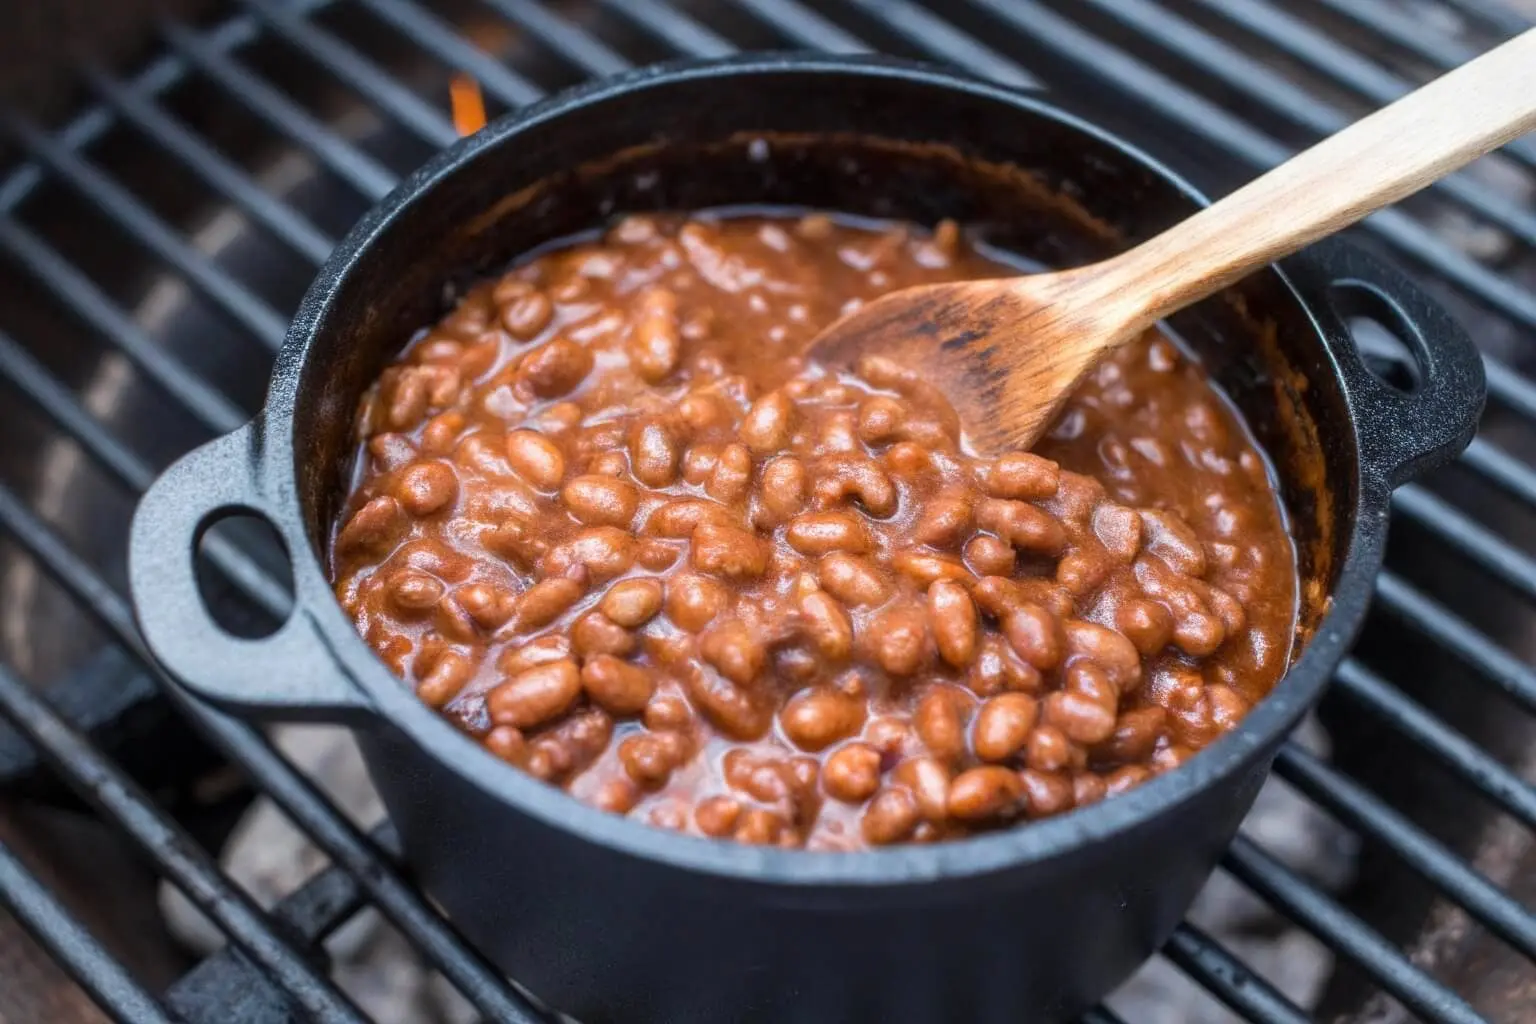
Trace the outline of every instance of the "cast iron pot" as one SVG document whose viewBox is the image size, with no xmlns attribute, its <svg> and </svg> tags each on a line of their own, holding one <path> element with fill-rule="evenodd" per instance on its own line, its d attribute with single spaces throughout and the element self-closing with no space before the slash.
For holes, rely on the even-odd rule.
<svg viewBox="0 0 1536 1024">
<path fill-rule="evenodd" d="M 941 71 L 895 62 L 777 55 L 645 71 L 568 93 L 504 119 L 441 154 L 372 210 L 335 251 L 295 317 L 258 420 L 183 457 L 146 494 L 132 526 L 131 581 L 144 636 L 168 672 L 199 698 L 253 716 L 341 721 L 354 728 L 411 866 L 461 930 L 533 994 L 584 1021 L 863 1020 L 1040 1021 L 1070 1017 L 1108 992 L 1165 940 L 1235 832 L 1285 735 L 1319 695 L 1361 622 L 1381 559 L 1390 489 L 1414 472 L 1447 459 L 1470 439 L 1483 398 L 1481 362 L 1462 331 L 1402 277 L 1349 248 L 1332 243 L 1284 271 L 1268 269 L 1172 321 L 1241 409 L 1275 463 L 1300 553 L 1303 595 L 1296 657 L 1287 675 L 1234 731 L 1176 771 L 1089 809 L 973 839 L 852 854 L 813 854 L 689 838 L 591 809 L 500 762 L 420 703 L 362 641 L 334 599 L 322 564 L 355 449 L 352 422 L 360 395 L 414 329 L 441 315 L 445 283 L 495 271 L 538 244 L 599 225 L 616 212 L 748 204 L 806 206 L 929 223 L 952 216 L 1022 257 L 1057 266 L 1101 258 L 1186 216 L 1205 201 L 1189 186 L 1131 146 L 1034 98 Z M 230 513 L 254 513 L 273 523 L 293 556 L 297 608 L 278 632 L 263 640 L 239 640 L 220 630 L 199 598 L 193 558 L 202 531 Z M 1394 389 L 1368 372 L 1344 324 L 1354 314 L 1387 322 L 1413 351 L 1415 387 Z"/>
</svg>

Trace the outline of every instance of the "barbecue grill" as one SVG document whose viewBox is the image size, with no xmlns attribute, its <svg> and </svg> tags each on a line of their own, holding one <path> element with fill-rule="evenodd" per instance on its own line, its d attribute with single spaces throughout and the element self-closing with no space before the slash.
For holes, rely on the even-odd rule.
<svg viewBox="0 0 1536 1024">
<path fill-rule="evenodd" d="M 206 709 L 181 705 L 149 666 L 123 594 L 124 544 L 133 500 L 158 470 L 192 445 L 237 426 L 257 407 L 289 313 L 336 238 L 407 171 L 457 136 L 447 105 L 453 75 L 477 81 L 492 116 L 565 86 L 653 60 L 770 48 L 884 51 L 943 63 L 1051 97 L 1126 135 L 1215 194 L 1536 20 L 1536 6 L 1516 0 L 637 0 L 544 3 L 533 0 L 244 0 L 201 20 L 161 22 L 138 63 L 80 69 L 77 114 L 56 123 L 5 114 L 0 144 L 0 445 L 0 792 L 34 803 L 84 804 L 188 897 L 227 939 L 227 947 L 166 984 L 130 969 L 135 941 L 82 917 L 37 863 L 0 842 L 0 902 L 110 1015 L 136 1021 L 369 1020 L 337 984 L 320 944 L 371 905 L 488 1020 L 550 1020 L 460 938 L 397 866 L 388 826 L 362 831 L 257 730 Z M 1239 838 L 1221 870 L 1334 951 L 1337 969 L 1315 1008 L 1196 927 L 1182 926 L 1162 955 L 1242 1021 L 1536 1020 L 1536 474 L 1536 139 L 1528 137 L 1353 231 L 1354 240 L 1403 265 L 1461 317 L 1486 351 L 1490 405 L 1479 437 L 1456 464 L 1395 493 L 1392 546 L 1371 622 L 1320 711 L 1334 744 L 1329 758 L 1292 744 L 1278 758 L 1277 775 L 1360 838 L 1359 879 L 1337 894 L 1290 868 L 1264 838 Z M 207 852 L 254 791 L 267 795 L 330 857 L 329 866 L 264 913 Z M 233 630 L 269 630 L 287 609 L 283 556 L 253 524 L 233 522 L 204 541 L 206 596 Z M 1402 348 L 1381 325 L 1358 325 L 1382 375 L 1392 376 Z"/>
</svg>

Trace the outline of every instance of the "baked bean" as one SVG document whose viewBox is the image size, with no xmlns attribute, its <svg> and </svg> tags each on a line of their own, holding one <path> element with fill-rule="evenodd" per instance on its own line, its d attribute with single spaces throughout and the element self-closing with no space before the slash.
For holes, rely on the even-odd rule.
<svg viewBox="0 0 1536 1024">
<path fill-rule="evenodd" d="M 1031 818 L 1042 818 L 1062 813 L 1072 807 L 1074 785 L 1066 775 L 1056 772 L 1046 772 L 1027 768 L 1017 774 L 1026 811 Z"/>
<path fill-rule="evenodd" d="M 764 456 L 778 453 L 786 447 L 790 440 L 793 428 L 793 405 L 787 396 L 779 391 L 774 391 L 758 399 L 747 412 L 737 434 L 754 455 Z"/>
<path fill-rule="evenodd" d="M 964 668 L 974 660 L 977 646 L 978 624 L 974 603 L 963 586 L 948 580 L 939 580 L 930 586 L 928 592 L 928 607 L 932 630 L 940 656 L 954 668 Z"/>
<path fill-rule="evenodd" d="M 1117 769 L 1108 775 L 1105 779 L 1107 795 L 1112 796 L 1122 793 L 1146 781 L 1151 777 L 1151 773 L 1144 767 L 1140 765 L 1128 765 Z"/>
<path fill-rule="evenodd" d="M 1061 622 L 1038 605 L 1028 602 L 1022 602 L 1009 610 L 1000 620 L 1004 634 L 1013 648 L 1024 660 L 1042 671 L 1051 670 L 1061 661 L 1063 642 Z"/>
<path fill-rule="evenodd" d="M 1141 678 L 1141 657 L 1134 644 L 1120 633 L 1091 622 L 1069 619 L 1062 624 L 1068 655 L 1087 659 L 1102 668 L 1112 683 L 1122 692 L 1126 692 L 1138 685 Z"/>
<path fill-rule="evenodd" d="M 580 530 L 568 541 L 553 549 L 545 556 L 542 566 L 544 574 L 550 576 L 568 574 L 574 566 L 582 566 L 593 580 L 602 581 L 621 575 L 630 569 L 636 560 L 637 542 L 629 533 L 616 527 L 600 526 Z"/>
<path fill-rule="evenodd" d="M 832 596 L 846 605 L 855 607 L 877 605 L 883 602 L 889 594 L 889 587 L 885 578 L 874 565 L 865 559 L 839 552 L 825 556 L 819 563 L 818 576 L 821 586 Z"/>
<path fill-rule="evenodd" d="M 753 681 L 763 669 L 766 662 L 767 653 L 764 646 L 747 625 L 740 620 L 730 620 L 713 625 L 700 636 L 699 651 L 703 659 L 729 680 L 739 685 L 745 685 Z"/>
<path fill-rule="evenodd" d="M 888 788 L 876 794 L 864 811 L 861 821 L 861 832 L 864 839 L 872 845 L 887 845 L 901 841 L 910 835 L 920 820 L 915 796 L 904 788 Z"/>
<path fill-rule="evenodd" d="M 674 293 L 662 289 L 651 289 L 642 296 L 638 308 L 638 315 L 632 327 L 629 343 L 629 359 L 636 373 L 649 384 L 659 384 L 676 369 L 681 355 L 681 346 L 677 318 L 677 300 Z"/>
<path fill-rule="evenodd" d="M 555 338 L 529 353 L 519 365 L 520 373 L 532 392 L 540 398 L 552 398 L 564 396 L 574 390 L 586 377 L 593 367 L 593 357 L 590 350 L 584 346 L 565 338 Z"/>
<path fill-rule="evenodd" d="M 706 798 L 699 803 L 694 811 L 695 824 L 704 835 L 716 838 L 722 838 L 731 835 L 741 817 L 743 808 L 740 802 L 730 797 L 718 795 Z"/>
<path fill-rule="evenodd" d="M 507 588 L 483 582 L 477 582 L 458 588 L 455 595 L 459 604 L 481 629 L 495 630 L 511 618 L 517 606 L 517 597 Z"/>
<path fill-rule="evenodd" d="M 1068 766 L 1072 759 L 1072 743 L 1063 731 L 1052 724 L 1047 723 L 1035 727 L 1030 733 L 1025 749 L 1025 762 L 1028 767 L 1043 772 L 1058 771 Z"/>
<path fill-rule="evenodd" d="M 412 516 L 421 517 L 430 515 L 446 507 L 454 501 L 458 492 L 458 479 L 450 465 L 441 461 L 433 460 L 414 463 L 402 471 L 394 491 L 402 507 Z"/>
<path fill-rule="evenodd" d="M 727 594 L 723 586 L 708 577 L 690 574 L 673 577 L 666 588 L 665 609 L 668 617 L 674 625 L 686 631 L 696 633 L 708 625 L 727 603 Z"/>
<path fill-rule="evenodd" d="M 1023 502 L 999 499 L 987 499 L 977 504 L 975 512 L 976 523 L 980 528 L 995 534 L 1017 549 L 1047 555 L 1058 555 L 1066 544 L 1066 534 L 1060 522 L 1042 510 Z"/>
<path fill-rule="evenodd" d="M 929 661 L 931 642 L 928 632 L 927 616 L 922 608 L 914 604 L 904 604 L 882 610 L 871 626 L 873 653 L 876 661 L 886 672 L 896 676 L 913 675 Z"/>
<path fill-rule="evenodd" d="M 828 795 L 840 801 L 851 804 L 861 803 L 873 795 L 879 787 L 881 772 L 881 753 L 867 743 L 853 742 L 841 746 L 827 757 L 821 772 L 822 785 Z"/>
<path fill-rule="evenodd" d="M 863 723 L 865 711 L 864 703 L 830 689 L 814 688 L 802 691 L 790 699 L 780 714 L 780 723 L 786 736 L 800 749 L 815 752 L 823 749 L 856 733 Z"/>
<path fill-rule="evenodd" d="M 593 611 L 579 617 L 571 627 L 572 649 L 585 659 L 597 655 L 609 655 L 624 656 L 633 653 L 639 644 L 634 634 L 616 623 L 599 611 Z"/>
<path fill-rule="evenodd" d="M 389 600 L 395 609 L 407 617 L 411 617 L 436 605 L 445 592 L 444 583 L 427 573 L 409 569 L 405 569 L 393 574 L 388 583 Z"/>
<path fill-rule="evenodd" d="M 530 587 L 517 602 L 514 618 L 515 628 L 524 631 L 540 628 L 551 623 L 581 598 L 585 590 L 581 583 L 568 577 L 559 577 L 545 580 Z"/>
<path fill-rule="evenodd" d="M 970 581 L 971 574 L 962 563 L 943 556 L 911 551 L 902 551 L 893 558 L 893 568 L 922 588 L 941 580 L 956 581 Z"/>
<path fill-rule="evenodd" d="M 533 430 L 521 429 L 508 433 L 504 445 L 506 456 L 512 468 L 520 477 L 531 485 L 543 491 L 552 491 L 559 486 L 565 471 L 565 461 L 559 447 L 545 436 Z"/>
<path fill-rule="evenodd" d="M 1132 763 L 1148 761 L 1152 756 L 1158 742 L 1165 730 L 1167 714 L 1164 708 L 1155 705 L 1125 711 L 1120 715 L 1110 738 L 1100 748 L 1105 759 L 1118 763 Z"/>
<path fill-rule="evenodd" d="M 736 685 L 718 673 L 701 668 L 683 674 L 690 699 L 696 708 L 719 730 L 729 736 L 742 740 L 752 740 L 761 737 L 768 729 L 774 713 L 773 704 L 764 695 Z"/>
<path fill-rule="evenodd" d="M 834 662 L 847 658 L 852 648 L 853 632 L 852 624 L 845 609 L 825 591 L 815 590 L 799 598 L 798 605 L 802 626 L 808 638 L 822 657 Z"/>
<path fill-rule="evenodd" d="M 913 713 L 913 726 L 918 736 L 933 755 L 945 761 L 957 761 L 966 751 L 965 725 L 961 701 L 956 691 L 946 687 L 930 689 L 919 701 Z"/>
<path fill-rule="evenodd" d="M 899 495 L 888 475 L 875 462 L 861 456 L 843 456 L 820 461 L 815 468 L 817 478 L 813 491 L 819 505 L 824 507 L 848 500 L 856 500 L 868 514 L 880 518 L 889 517 L 897 511 Z"/>
<path fill-rule="evenodd" d="M 635 478 L 648 487 L 657 488 L 668 486 L 676 479 L 681 461 L 681 446 L 664 423 L 651 421 L 638 424 L 631 434 L 630 443 L 630 465 Z"/>
<path fill-rule="evenodd" d="M 972 822 L 1011 817 L 1017 813 L 1025 790 L 1018 773 L 1000 766 L 984 766 L 967 770 L 956 777 L 950 785 L 947 800 L 947 808 L 949 815 L 962 821 Z"/>
<path fill-rule="evenodd" d="M 382 496 L 368 501 L 354 512 L 336 536 L 335 546 L 338 553 L 359 554 L 384 553 L 402 537 L 408 528 L 408 521 L 404 510 L 396 497 Z"/>
<path fill-rule="evenodd" d="M 761 497 L 763 504 L 776 522 L 788 521 L 803 509 L 806 497 L 806 474 L 803 462 L 792 456 L 782 456 L 772 460 L 764 466 L 761 476 Z"/>
<path fill-rule="evenodd" d="M 1043 677 L 1039 670 L 1020 659 L 1010 646 L 994 636 L 989 636 L 981 641 L 977 656 L 966 675 L 967 685 L 979 696 L 992 696 L 1006 691 L 1039 692 L 1043 685 Z"/>
<path fill-rule="evenodd" d="M 508 333 L 520 341 L 530 341 L 537 337 L 549 323 L 553 314 L 553 306 L 548 297 L 541 292 L 531 289 L 525 293 L 510 299 L 503 307 L 500 315 L 501 323 Z"/>
<path fill-rule="evenodd" d="M 1166 607 L 1159 603 L 1139 598 L 1130 598 L 1121 603 L 1115 614 L 1116 629 L 1131 641 L 1142 657 L 1151 657 L 1163 649 L 1171 638 L 1174 626 L 1173 617 Z"/>
<path fill-rule="evenodd" d="M 1012 452 L 1001 457 L 985 468 L 981 475 L 982 486 L 988 494 L 996 498 L 1030 501 L 1042 500 L 1054 496 L 1059 486 L 1060 470 L 1056 463 L 1034 454 L 1022 452 Z"/>
<path fill-rule="evenodd" d="M 663 734 L 642 733 L 626 737 L 618 746 L 618 757 L 630 779 L 642 787 L 657 788 L 665 783 L 676 766 L 675 751 L 666 741 Z"/>
<path fill-rule="evenodd" d="M 738 580 L 759 577 L 766 571 L 768 552 L 763 542 L 751 532 L 734 526 L 703 523 L 693 530 L 691 546 L 692 563 L 698 570 L 732 580 Z"/>
<path fill-rule="evenodd" d="M 459 694 L 475 670 L 473 663 L 463 655 L 450 650 L 433 659 L 425 666 L 417 665 L 419 682 L 416 688 L 417 695 L 422 701 L 435 708 L 441 708 Z"/>
<path fill-rule="evenodd" d="M 579 670 L 574 660 L 563 659 L 528 668 L 492 689 L 487 696 L 487 708 L 493 722 L 525 729 L 545 723 L 565 712 L 579 696 L 581 687 Z"/>
<path fill-rule="evenodd" d="M 966 543 L 964 550 L 964 559 L 969 566 L 978 576 L 1006 576 L 1012 574 L 1018 554 L 1012 546 L 1000 538 L 985 534 L 976 536 Z"/>
<path fill-rule="evenodd" d="M 1113 710 L 1104 708 L 1100 703 L 1085 695 L 1070 691 L 1058 691 L 1047 696 L 1044 702 L 1043 716 L 1046 721 L 1057 728 L 1072 741 L 1081 744 L 1095 744 L 1107 739 L 1113 734 L 1116 724 L 1116 717 Z"/>
<path fill-rule="evenodd" d="M 509 763 L 519 765 L 524 763 L 527 747 L 523 732 L 515 727 L 506 725 L 499 725 L 491 728 L 482 741 L 485 747 L 496 756 Z"/>
<path fill-rule="evenodd" d="M 740 444 L 730 444 L 721 449 L 706 484 L 706 492 L 714 499 L 726 504 L 736 504 L 746 495 L 751 485 L 753 466 L 751 456 L 746 447 Z"/>
<path fill-rule="evenodd" d="M 969 530 L 972 524 L 972 500 L 965 492 L 952 491 L 939 494 L 924 506 L 912 529 L 912 539 L 918 543 L 940 548 L 956 546 Z M 1010 549 L 1008 553 L 1008 567 L 1012 567 L 1013 553 Z"/>
<path fill-rule="evenodd" d="M 600 475 L 590 474 L 576 477 L 564 485 L 560 496 L 568 510 L 580 521 L 589 525 L 628 526 L 634 516 L 638 502 L 638 495 L 634 486 L 622 480 Z"/>
<path fill-rule="evenodd" d="M 947 802 L 952 773 L 949 767 L 936 757 L 924 755 L 908 758 L 899 763 L 891 773 L 891 782 L 907 788 L 914 795 L 920 816 L 929 823 L 943 823 L 948 815 Z"/>
<path fill-rule="evenodd" d="M 359 406 L 357 480 L 330 550 L 338 600 L 384 663 L 496 757 L 597 807 L 665 827 L 740 842 L 823 849 L 942 840 L 1091 804 L 1177 766 L 1232 727 L 1287 668 L 1294 629 L 1295 565 L 1262 457 L 1192 361 L 1152 334 L 1101 359 L 1033 451 L 971 452 L 947 397 L 915 367 L 886 356 L 858 360 L 852 373 L 807 360 L 804 349 L 830 318 L 895 287 L 996 276 L 951 221 L 932 233 L 901 224 L 872 232 L 812 214 L 793 227 L 756 217 L 650 215 L 621 217 L 609 229 L 469 289 L 447 318 L 417 335 Z"/>
<path fill-rule="evenodd" d="M 870 550 L 873 544 L 870 532 L 860 520 L 851 515 L 838 512 L 814 512 L 797 516 L 789 522 L 785 535 L 786 541 L 799 553 L 813 557 L 838 552 L 861 554 Z"/>
<path fill-rule="evenodd" d="M 663 587 L 659 580 L 652 579 L 630 579 L 614 584 L 599 602 L 599 610 L 615 623 L 626 628 L 636 628 L 647 622 L 660 611 L 663 599 Z"/>
<path fill-rule="evenodd" d="M 1035 698 L 1024 693 L 1008 692 L 992 697 L 982 704 L 975 718 L 972 735 L 972 747 L 977 757 L 985 761 L 1000 762 L 1008 760 L 1020 752 L 1027 742 L 1038 717 L 1038 704 Z"/>
</svg>

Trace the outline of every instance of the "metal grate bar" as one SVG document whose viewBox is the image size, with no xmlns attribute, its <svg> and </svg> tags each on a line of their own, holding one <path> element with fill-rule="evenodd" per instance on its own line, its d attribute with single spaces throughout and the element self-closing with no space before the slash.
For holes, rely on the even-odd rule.
<svg viewBox="0 0 1536 1024">
<path fill-rule="evenodd" d="M 1183 922 L 1175 931 L 1160 953 L 1233 1010 L 1255 1024 L 1308 1024 L 1309 1016 L 1275 988 L 1269 982 L 1227 951 L 1223 946 L 1192 925 Z"/>
<path fill-rule="evenodd" d="M 1276 165 L 1292 155 L 1292 151 L 1191 89 L 1185 88 L 1138 59 L 1101 40 L 1033 0 L 969 0 L 972 4 L 984 8 L 1025 38 L 1046 49 L 1077 80 L 1101 89 L 1106 86 L 1138 100 L 1153 112 L 1258 170 Z M 1382 239 L 1413 262 L 1426 267 L 1460 287 L 1480 303 L 1513 320 L 1536 329 L 1536 296 L 1459 252 L 1402 212 L 1388 209 L 1364 220 L 1362 229 Z"/>
<path fill-rule="evenodd" d="M 869 52 L 870 48 L 863 42 L 820 14 L 796 0 L 730 0 L 737 6 L 748 10 L 762 21 L 796 44 L 830 52 L 853 54 Z"/>
<path fill-rule="evenodd" d="M 89 455 L 135 494 L 145 489 L 155 476 L 155 470 L 130 450 L 78 403 L 69 391 L 13 339 L 0 330 L 0 375 L 10 380 L 15 388 L 66 431 Z M 288 593 L 238 547 L 219 536 L 204 537 L 203 550 L 229 581 L 237 585 L 267 613 L 280 620 L 286 617 L 292 605 Z"/>
<path fill-rule="evenodd" d="M 1376 588 L 1377 606 L 1450 652 L 1529 710 L 1536 712 L 1536 670 L 1508 652 L 1470 623 L 1419 591 L 1393 572 L 1385 569 L 1378 577 Z"/>
<path fill-rule="evenodd" d="M 91 742 L 56 715 L 27 683 L 0 666 L 0 711 L 82 798 L 116 822 L 205 916 L 215 923 L 286 990 L 290 997 L 317 1021 L 366 1023 L 365 1019 L 328 978 L 273 930 L 269 921 L 245 893 L 220 872 L 216 863 L 177 825 L 158 809 L 136 783 L 95 749 Z M 24 532 L 43 528 L 8 489 L 0 488 L 0 522 L 28 547 Z"/>
<path fill-rule="evenodd" d="M 218 433 L 231 431 L 250 418 L 247 414 L 149 336 L 86 276 L 27 229 L 0 214 L 0 248 L 9 251 L 15 263 L 41 283 L 92 328 L 100 333 L 133 363 L 209 429 Z"/>
<path fill-rule="evenodd" d="M 0 842 L 0 901 L 91 996 L 99 1006 L 110 1010 L 118 1019 L 140 1024 L 174 1024 L 173 1019 L 94 938 L 60 902 L 26 868 L 4 844 Z"/>
<path fill-rule="evenodd" d="M 182 163 L 299 255 L 314 264 L 322 263 L 335 243 L 292 207 L 263 191 L 247 174 L 133 88 L 115 79 L 100 69 L 87 66 L 79 70 L 101 98 L 143 135 L 179 159 Z"/>
<path fill-rule="evenodd" d="M 1449 850 L 1367 789 L 1295 744 L 1287 744 L 1274 762 L 1277 773 L 1346 824 L 1386 845 L 1402 860 L 1506 942 L 1530 959 L 1536 960 L 1536 917 Z"/>
<path fill-rule="evenodd" d="M 681 53 L 700 58 L 728 56 L 737 49 L 726 39 L 682 13 L 655 0 L 601 0 L 606 7 L 622 15 Z"/>
<path fill-rule="evenodd" d="M 303 53 L 431 146 L 441 148 L 453 143 L 459 137 L 447 116 L 427 103 L 371 61 L 318 25 L 297 16 L 288 8 L 268 0 L 241 0 L 267 24 L 276 36 Z"/>
<path fill-rule="evenodd" d="M 880 20 L 884 26 L 927 54 L 963 68 L 971 73 L 1019 87 L 1037 88 L 1041 82 L 1018 64 L 909 0 L 843 0 L 844 3 Z"/>
<path fill-rule="evenodd" d="M 1412 90 L 1413 85 L 1284 11 L 1263 0 L 1192 0 L 1197 4 L 1268 42 L 1379 106 L 1389 103 Z M 1536 148 L 1518 140 L 1503 148 L 1507 155 L 1529 166 L 1536 165 Z"/>
<path fill-rule="evenodd" d="M 630 62 L 602 42 L 532 0 L 480 0 L 485 4 L 541 41 L 574 65 L 595 76 L 613 75 L 630 67 Z"/>
<path fill-rule="evenodd" d="M 534 102 L 543 96 L 543 90 L 471 44 L 441 20 L 409 0 L 356 0 L 362 5 L 423 48 L 448 64 L 474 77 L 480 86 L 508 106 L 515 107 Z"/>
<path fill-rule="evenodd" d="M 1469 1004 L 1402 956 L 1401 952 L 1331 898 L 1301 878 L 1250 839 L 1240 834 L 1222 861 L 1228 871 L 1278 909 L 1370 976 L 1375 982 L 1423 1019 L 1442 1024 L 1486 1024 Z"/>
<path fill-rule="evenodd" d="M 1536 560 L 1526 555 L 1482 525 L 1421 486 L 1409 484 L 1393 492 L 1391 503 L 1394 511 L 1434 532 L 1440 539 L 1493 576 L 1514 588 L 1531 600 L 1536 600 Z"/>
<path fill-rule="evenodd" d="M 265 793 L 337 863 L 354 875 L 375 903 L 467 997 L 494 1020 L 535 1024 L 541 1019 L 496 971 L 487 965 L 428 904 L 373 843 L 337 810 L 333 804 L 250 727 L 184 697 L 166 680 L 144 648 L 127 602 L 8 491 L 0 486 L 0 522 L 83 607 L 178 700 L 186 716 L 203 728 Z M 227 933 L 230 925 L 215 917 Z"/>
<path fill-rule="evenodd" d="M 1379 0 L 1311 0 L 1325 8 L 1443 70 L 1456 66 L 1476 56 L 1476 51 L 1440 34 L 1413 30 L 1413 23 L 1402 17 L 1401 13 L 1381 4 Z"/>
<path fill-rule="evenodd" d="M 1334 675 L 1334 688 L 1417 744 L 1479 793 L 1517 819 L 1527 828 L 1536 829 L 1536 788 L 1520 778 L 1482 749 L 1354 659 L 1349 657 Z"/>
<path fill-rule="evenodd" d="M 1319 135 L 1331 135 L 1348 125 L 1354 118 L 1316 97 L 1231 44 L 1147 0 L 1085 0 L 1095 8 L 1116 19 L 1229 88 Z M 1536 216 L 1472 179 L 1455 175 L 1440 180 L 1428 189 L 1480 215 L 1527 244 L 1536 244 Z"/>
<path fill-rule="evenodd" d="M 83 197 L 199 289 L 231 319 L 275 351 L 286 333 L 286 321 L 254 294 L 181 239 L 172 229 L 131 193 L 69 149 L 65 149 L 46 134 L 20 118 L 6 117 L 3 123 L 28 151 Z"/>
<path fill-rule="evenodd" d="M 1485 356 L 1484 366 L 1490 398 L 1518 413 L 1532 423 L 1536 423 L 1536 384 L 1501 362 Z"/>
<path fill-rule="evenodd" d="M 292 101 L 239 64 L 231 57 L 186 28 L 170 22 L 164 28 L 164 35 L 170 44 L 224 91 L 278 131 L 296 143 L 361 194 L 375 201 L 391 192 L 397 180 L 393 173 L 318 121 Z"/>
<path fill-rule="evenodd" d="M 1536 471 L 1489 442 L 1475 438 L 1460 457 L 1460 464 L 1472 470 L 1510 496 L 1532 507 L 1536 507 Z"/>
<path fill-rule="evenodd" d="M 1529 20 L 1523 16 L 1511 10 L 1499 0 L 1439 0 L 1445 5 L 1473 19 L 1480 21 L 1486 26 L 1506 36 L 1518 33 L 1531 26 Z"/>
</svg>

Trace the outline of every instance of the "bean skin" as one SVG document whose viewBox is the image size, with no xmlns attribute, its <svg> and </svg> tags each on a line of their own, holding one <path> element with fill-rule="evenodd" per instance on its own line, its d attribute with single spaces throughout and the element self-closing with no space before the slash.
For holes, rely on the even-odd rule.
<svg viewBox="0 0 1536 1024">
<path fill-rule="evenodd" d="M 815 590 L 802 597 L 799 602 L 799 611 L 803 628 L 819 654 L 832 663 L 847 658 L 852 648 L 853 630 L 848 614 L 841 604 L 824 591 Z"/>
<path fill-rule="evenodd" d="M 1021 693 L 1003 693 L 989 699 L 981 705 L 974 722 L 972 738 L 972 747 L 977 757 L 988 762 L 1003 762 L 1013 757 L 1022 750 L 1038 717 L 1038 704 L 1034 697 Z"/>
<path fill-rule="evenodd" d="M 614 584 L 599 603 L 599 609 L 611 620 L 623 627 L 632 629 L 643 625 L 659 612 L 663 603 L 663 584 L 656 579 L 630 579 Z"/>
<path fill-rule="evenodd" d="M 566 507 L 578 520 L 589 525 L 602 526 L 627 527 L 633 518 L 638 504 L 638 493 L 633 485 L 611 477 L 590 474 L 577 477 L 568 482 L 561 491 L 561 497 Z"/>
<path fill-rule="evenodd" d="M 954 668 L 965 668 L 974 660 L 978 641 L 978 622 L 974 603 L 964 587 L 955 582 L 940 580 L 931 585 L 928 592 L 928 607 L 933 633 L 941 657 Z"/>
<path fill-rule="evenodd" d="M 581 690 L 580 673 L 574 660 L 562 659 L 527 669 L 491 690 L 486 703 L 493 722 L 525 729 L 542 724 L 562 714 L 574 703 Z"/>
<path fill-rule="evenodd" d="M 853 804 L 862 803 L 877 791 L 880 781 L 881 756 L 878 750 L 864 743 L 854 742 L 840 747 L 827 758 L 822 770 L 822 785 L 828 795 L 842 802 Z"/>
<path fill-rule="evenodd" d="M 971 769 L 957 776 L 950 786 L 947 801 L 948 812 L 953 818 L 969 822 L 984 821 L 1010 817 L 1018 813 L 1025 788 L 1017 772 L 997 766 L 985 766 Z"/>
<path fill-rule="evenodd" d="M 873 542 L 868 529 L 854 516 L 836 512 L 804 513 L 790 521 L 785 536 L 786 541 L 799 553 L 813 557 L 838 552 L 861 554 L 870 550 Z"/>
<path fill-rule="evenodd" d="M 799 749 L 816 752 L 854 734 L 863 725 L 864 703 L 843 695 L 834 690 L 818 688 L 804 691 L 791 698 L 780 715 L 780 723 L 786 735 Z"/>
<path fill-rule="evenodd" d="M 866 809 L 861 820 L 861 829 L 864 839 L 872 845 L 887 845 L 898 842 L 908 837 L 920 822 L 916 800 L 910 792 L 903 788 L 890 788 L 882 791 L 875 796 Z"/>
</svg>

